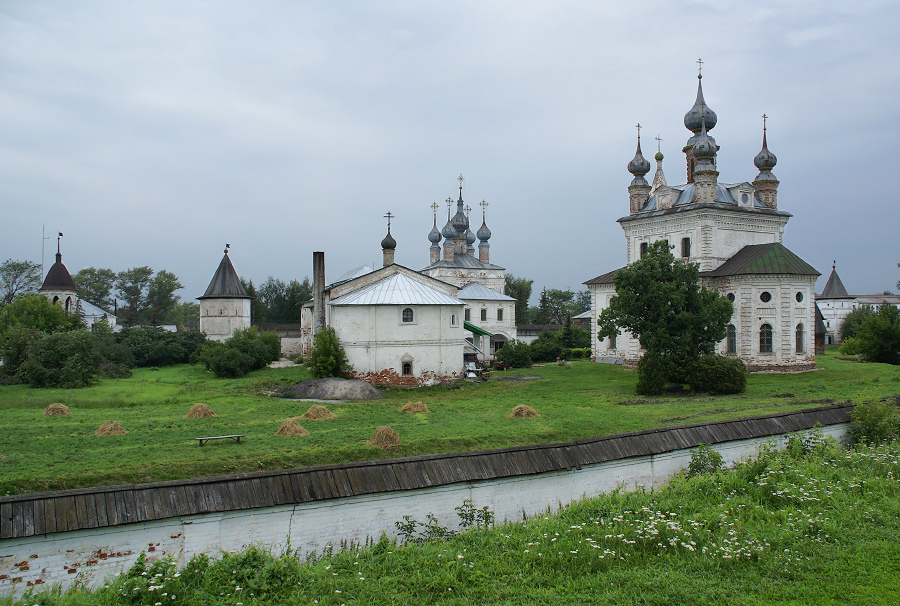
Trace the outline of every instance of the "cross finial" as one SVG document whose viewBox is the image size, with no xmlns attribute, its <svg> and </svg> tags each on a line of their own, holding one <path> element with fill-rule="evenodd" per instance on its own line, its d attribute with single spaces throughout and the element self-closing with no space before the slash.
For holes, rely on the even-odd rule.
<svg viewBox="0 0 900 606">
<path fill-rule="evenodd" d="M 637 131 L 638 140 L 640 140 L 640 129 L 642 128 L 639 122 L 636 126 L 637 130 Z"/>
<path fill-rule="evenodd" d="M 698 79 L 702 79 L 702 65 L 703 63 L 702 58 L 698 58 L 697 62 L 699 66 L 698 73 Z"/>
<path fill-rule="evenodd" d="M 439 207 L 439 205 L 435 202 L 433 202 L 431 206 L 435 219 L 436 222 L 436 212 Z"/>
<path fill-rule="evenodd" d="M 662 139 L 661 139 L 658 134 L 655 138 L 657 140 L 658 146 L 658 152 L 661 152 L 661 143 Z"/>
<path fill-rule="evenodd" d="M 230 244 L 228 243 L 226 243 L 224 252 L 227 256 L 230 246 Z"/>
<path fill-rule="evenodd" d="M 484 200 L 483 200 L 478 204 L 482 207 L 483 211 L 483 223 L 485 220 L 486 212 L 486 208 L 490 205 Z"/>
<path fill-rule="evenodd" d="M 464 178 L 462 174 L 460 174 L 457 179 L 459 183 L 459 188 L 461 192 L 463 186 Z"/>
<path fill-rule="evenodd" d="M 763 122 L 764 131 L 765 133 L 766 127 L 766 121 L 768 117 L 767 115 L 763 114 L 762 116 L 764 123 Z"/>
<path fill-rule="evenodd" d="M 383 217 L 388 219 L 388 232 L 390 232 L 390 229 L 391 219 L 395 217 L 389 210 L 386 215 Z"/>
<path fill-rule="evenodd" d="M 446 200 L 446 202 L 448 210 L 448 222 L 450 219 L 451 211 L 452 203 L 453 205 L 453 201 L 449 196 Z"/>
</svg>

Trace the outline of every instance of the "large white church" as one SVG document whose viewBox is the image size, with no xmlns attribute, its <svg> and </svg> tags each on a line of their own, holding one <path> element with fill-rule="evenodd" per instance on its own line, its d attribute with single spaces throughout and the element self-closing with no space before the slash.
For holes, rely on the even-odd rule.
<svg viewBox="0 0 900 606">
<path fill-rule="evenodd" d="M 634 176 L 628 189 L 630 214 L 617 220 L 625 232 L 627 265 L 639 260 L 653 241 L 666 240 L 676 258 L 699 265 L 701 278 L 706 287 L 717 290 L 733 302 L 734 313 L 727 327 L 727 336 L 717 347 L 717 353 L 742 357 L 749 370 L 805 370 L 815 368 L 815 282 L 820 273 L 783 245 L 783 232 L 791 214 L 777 208 L 778 181 L 772 172 L 777 159 L 767 146 L 764 120 L 761 150 L 752 161 L 759 171 L 753 182 L 726 183 L 719 180 L 716 161 L 720 148 L 709 133 L 717 124 L 717 115 L 704 101 L 701 79 L 698 83 L 696 102 L 684 117 L 684 126 L 692 133 L 682 150 L 686 160 L 687 183 L 668 186 L 662 167 L 663 153 L 656 153 L 657 169 L 651 185 L 645 178 L 651 168 L 641 151 L 639 126 L 636 152 L 627 169 Z M 625 332 L 610 338 L 598 338 L 596 320 L 592 325 L 592 358 L 599 362 L 635 364 L 643 353 L 637 340 Z M 597 317 L 615 295 L 614 270 L 584 282 L 590 290 L 593 319 Z"/>
</svg>

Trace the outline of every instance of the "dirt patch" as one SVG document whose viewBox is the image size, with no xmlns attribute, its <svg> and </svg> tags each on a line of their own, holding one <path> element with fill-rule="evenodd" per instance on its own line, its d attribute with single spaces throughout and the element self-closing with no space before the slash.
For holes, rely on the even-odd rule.
<svg viewBox="0 0 900 606">
<path fill-rule="evenodd" d="M 504 376 L 502 377 L 495 377 L 494 380 L 499 381 L 521 381 L 538 380 L 542 378 L 538 376 Z"/>
<path fill-rule="evenodd" d="M 513 418 L 534 418 L 540 416 L 534 409 L 529 406 L 525 405 L 518 405 L 508 414 L 506 418 L 512 419 Z"/>
<path fill-rule="evenodd" d="M 336 415 L 330 412 L 326 407 L 318 405 L 312 405 L 303 415 L 296 418 L 303 420 L 327 420 L 336 418 Z"/>
<path fill-rule="evenodd" d="M 304 437 L 309 435 L 309 431 L 304 428 L 295 420 L 289 419 L 282 423 L 281 425 L 275 433 L 275 435 L 293 437 Z"/>
<path fill-rule="evenodd" d="M 195 403 L 191 408 L 184 418 L 207 418 L 218 417 L 205 403 Z"/>
<path fill-rule="evenodd" d="M 342 379 L 333 377 L 306 381 L 292 386 L 275 390 L 277 394 L 291 394 L 297 398 L 307 399 L 330 400 L 354 399 L 359 400 L 380 399 L 384 397 L 383 393 L 370 384 L 363 381 Z"/>
<path fill-rule="evenodd" d="M 390 448 L 398 446 L 400 442 L 399 436 L 395 430 L 387 426 L 379 426 L 371 439 L 366 441 L 366 444 L 372 445 L 381 448 Z"/>
<path fill-rule="evenodd" d="M 119 422 L 110 420 L 104 423 L 94 432 L 94 436 L 98 437 L 105 436 L 122 436 L 127 434 L 127 432 Z"/>
<path fill-rule="evenodd" d="M 44 410 L 42 416 L 48 417 L 63 416 L 71 416 L 72 414 L 68 406 L 60 403 L 50 403 Z"/>
<path fill-rule="evenodd" d="M 398 412 L 405 413 L 430 413 L 428 406 L 421 402 L 409 402 L 400 408 L 399 407 Z"/>
</svg>

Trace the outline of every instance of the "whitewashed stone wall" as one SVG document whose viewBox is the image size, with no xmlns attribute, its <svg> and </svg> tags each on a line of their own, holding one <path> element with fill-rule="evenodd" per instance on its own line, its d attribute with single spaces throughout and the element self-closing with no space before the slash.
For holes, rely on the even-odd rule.
<svg viewBox="0 0 900 606">
<path fill-rule="evenodd" d="M 367 537 L 396 536 L 394 522 L 406 515 L 423 522 L 430 512 L 444 525 L 457 529 L 456 507 L 469 498 L 477 508 L 489 506 L 498 521 L 515 521 L 566 505 L 580 499 L 612 491 L 621 485 L 626 489 L 660 487 L 690 462 L 691 448 L 656 455 L 635 457 L 569 470 L 397 492 L 393 492 L 247 510 L 197 515 L 151 522 L 0 541 L 0 595 L 21 595 L 26 589 L 60 584 L 65 589 L 78 580 L 93 588 L 131 565 L 143 550 L 152 559 L 171 555 L 182 567 L 194 554 L 241 550 L 255 543 L 278 552 L 290 544 L 301 556 L 349 541 L 364 542 Z M 729 465 L 756 454 L 761 443 L 773 439 L 783 447 L 786 435 L 719 443 L 713 446 Z M 842 440 L 847 435 L 848 423 L 823 427 L 823 434 Z"/>
<path fill-rule="evenodd" d="M 213 298 L 213 299 L 200 299 L 200 331 L 205 333 L 210 340 L 223 341 L 232 336 L 235 330 L 250 327 L 250 310 L 251 300 L 247 298 Z"/>
</svg>

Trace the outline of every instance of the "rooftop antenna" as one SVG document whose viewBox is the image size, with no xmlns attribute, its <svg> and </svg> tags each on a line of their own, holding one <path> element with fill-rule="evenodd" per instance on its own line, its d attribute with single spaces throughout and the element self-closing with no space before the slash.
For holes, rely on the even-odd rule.
<svg viewBox="0 0 900 606">
<path fill-rule="evenodd" d="M 44 276 L 44 257 L 45 241 L 51 237 L 46 236 L 45 229 L 45 224 L 42 224 L 42 250 L 41 275 Z"/>
</svg>

